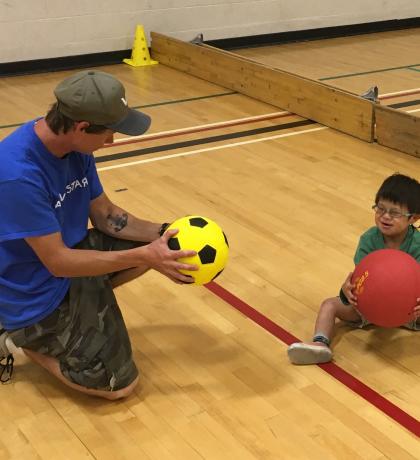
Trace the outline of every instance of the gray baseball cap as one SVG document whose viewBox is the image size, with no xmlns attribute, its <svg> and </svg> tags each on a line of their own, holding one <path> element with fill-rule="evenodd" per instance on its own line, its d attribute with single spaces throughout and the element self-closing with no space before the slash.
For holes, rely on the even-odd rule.
<svg viewBox="0 0 420 460">
<path fill-rule="evenodd" d="M 125 96 L 125 89 L 121 82 L 109 73 L 93 70 L 85 70 L 77 73 L 63 80 L 56 88 L 54 92 L 59 104 L 58 109 L 62 114 L 75 121 L 87 121 L 93 124 L 102 125 L 114 131 L 129 135 L 139 135 L 147 131 L 151 123 L 150 117 L 142 112 L 129 108 Z"/>
</svg>

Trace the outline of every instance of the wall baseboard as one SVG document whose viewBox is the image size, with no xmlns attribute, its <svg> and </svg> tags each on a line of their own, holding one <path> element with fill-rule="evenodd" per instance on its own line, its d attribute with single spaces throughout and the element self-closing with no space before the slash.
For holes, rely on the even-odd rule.
<svg viewBox="0 0 420 460">
<path fill-rule="evenodd" d="M 107 65 L 121 64 L 124 58 L 130 58 L 131 54 L 131 50 L 120 50 L 118 51 L 104 52 L 54 58 L 50 58 L 6 63 L 0 63 L 0 77 L 42 73 L 66 70 L 86 68 Z"/>
<path fill-rule="evenodd" d="M 420 17 L 406 19 L 381 21 L 358 24 L 346 25 L 304 30 L 275 33 L 215 40 L 205 41 L 206 44 L 226 50 L 272 45 L 302 41 L 317 40 L 382 32 L 420 27 Z"/>
<path fill-rule="evenodd" d="M 272 45 L 294 42 L 325 39 L 405 29 L 420 27 L 420 17 L 404 19 L 381 21 L 358 24 L 329 27 L 267 34 L 204 41 L 204 43 L 226 50 Z M 131 54 L 131 49 L 115 51 L 72 56 L 3 63 L 0 63 L 0 77 L 58 71 L 117 64 L 121 63 L 124 58 L 129 58 Z"/>
</svg>

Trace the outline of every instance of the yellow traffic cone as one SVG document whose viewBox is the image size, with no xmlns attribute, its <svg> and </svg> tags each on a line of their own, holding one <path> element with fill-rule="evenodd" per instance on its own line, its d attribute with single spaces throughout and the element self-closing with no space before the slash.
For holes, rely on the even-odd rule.
<svg viewBox="0 0 420 460">
<path fill-rule="evenodd" d="M 135 36 L 132 50 L 131 59 L 124 59 L 123 62 L 130 65 L 135 67 L 142 66 L 147 66 L 151 65 L 158 64 L 158 61 L 151 59 L 145 36 L 144 29 L 142 25 L 137 25 L 136 28 Z"/>
</svg>

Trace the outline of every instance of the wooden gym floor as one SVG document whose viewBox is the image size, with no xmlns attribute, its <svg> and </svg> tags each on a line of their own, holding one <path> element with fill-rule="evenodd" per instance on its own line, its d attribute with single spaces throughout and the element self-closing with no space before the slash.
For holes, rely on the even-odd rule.
<svg viewBox="0 0 420 460">
<path fill-rule="evenodd" d="M 160 65 L 142 69 L 119 65 L 99 68 L 117 75 L 126 85 L 129 103 L 153 116 L 152 138 L 133 144 L 121 145 L 96 152 L 101 179 L 110 198 L 134 214 L 156 221 L 169 221 L 186 214 L 200 214 L 217 220 L 228 236 L 231 249 L 230 264 L 212 287 L 177 286 L 154 272 L 116 291 L 143 378 L 134 396 L 114 404 L 84 396 L 65 388 L 23 356 L 17 356 L 13 383 L 0 387 L 0 459 L 234 459 L 416 459 L 420 457 L 420 335 L 403 329 L 353 330 L 339 323 L 334 344 L 335 362 L 328 366 L 295 367 L 287 363 L 286 342 L 309 339 L 320 302 L 336 293 L 352 266 L 352 257 L 360 235 L 375 222 L 370 208 L 376 191 L 385 177 L 397 171 L 420 178 L 419 159 L 350 137 L 244 96 Z M 373 85 L 378 85 L 383 103 L 414 112 L 420 105 L 420 78 L 417 48 L 420 30 L 411 30 L 235 51 L 257 60 L 360 94 Z M 71 71 L 0 79 L 0 139 L 28 119 L 43 115 L 52 100 L 52 89 Z M 237 119 L 231 126 L 207 126 Z M 254 116 L 278 114 L 259 122 Z M 194 128 L 187 134 L 166 132 Z"/>
</svg>

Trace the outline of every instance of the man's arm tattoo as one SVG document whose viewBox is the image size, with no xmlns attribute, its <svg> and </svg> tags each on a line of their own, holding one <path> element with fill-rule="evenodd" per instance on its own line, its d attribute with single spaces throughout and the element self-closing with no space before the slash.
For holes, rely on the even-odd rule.
<svg viewBox="0 0 420 460">
<path fill-rule="evenodd" d="M 112 216 L 110 213 L 107 217 L 108 224 L 110 228 L 117 232 L 121 231 L 123 228 L 127 226 L 128 221 L 128 217 L 127 213 L 122 213 L 124 214 Z"/>
</svg>

